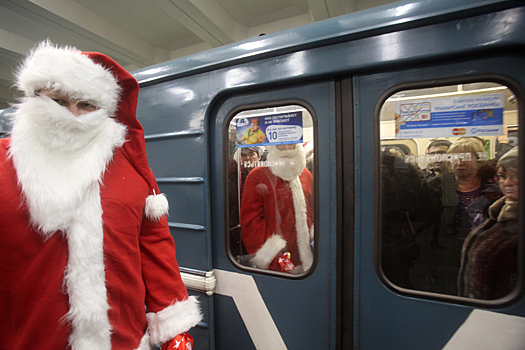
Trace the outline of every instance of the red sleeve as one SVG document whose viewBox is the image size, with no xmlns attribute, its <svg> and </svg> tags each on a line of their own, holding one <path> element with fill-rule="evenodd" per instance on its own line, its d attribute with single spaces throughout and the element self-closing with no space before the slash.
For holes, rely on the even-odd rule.
<svg viewBox="0 0 525 350">
<path fill-rule="evenodd" d="M 144 217 L 139 238 L 143 276 L 147 291 L 146 300 L 146 304 L 148 312 L 157 312 L 172 304 L 172 302 L 186 299 L 188 296 L 186 289 L 181 279 L 178 265 L 175 256 L 175 248 L 173 239 L 170 234 L 166 218 L 165 216 L 156 223 Z"/>
<path fill-rule="evenodd" d="M 144 218 L 139 239 L 141 253 L 143 277 L 146 287 L 146 300 L 148 328 L 152 343 L 162 343 L 170 340 L 177 335 L 187 331 L 201 320 L 201 314 L 196 297 L 189 297 L 180 275 L 179 269 L 175 256 L 175 247 L 170 232 L 165 214 L 160 220 L 154 221 Z"/>
</svg>

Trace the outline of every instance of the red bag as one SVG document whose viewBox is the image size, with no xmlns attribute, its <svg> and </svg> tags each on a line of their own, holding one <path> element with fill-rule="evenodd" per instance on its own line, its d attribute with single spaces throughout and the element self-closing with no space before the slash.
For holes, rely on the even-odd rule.
<svg viewBox="0 0 525 350">
<path fill-rule="evenodd" d="M 161 346 L 161 350 L 192 350 L 193 344 L 193 339 L 191 335 L 187 332 L 185 332 L 185 333 L 177 335 L 176 337 L 169 342 L 165 343 Z"/>
</svg>

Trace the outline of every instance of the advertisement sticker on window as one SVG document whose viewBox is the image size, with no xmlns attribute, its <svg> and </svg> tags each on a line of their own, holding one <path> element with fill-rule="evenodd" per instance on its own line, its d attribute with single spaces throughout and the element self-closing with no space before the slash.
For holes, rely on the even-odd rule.
<svg viewBox="0 0 525 350">
<path fill-rule="evenodd" d="M 396 102 L 395 107 L 396 139 L 412 138 L 424 138 L 471 136 L 490 136 L 503 134 L 503 123 L 504 93 L 488 94 L 453 97 L 433 98 Z"/>
<path fill-rule="evenodd" d="M 249 147 L 253 145 L 262 146 L 267 146 L 284 144 L 303 143 L 303 133 L 302 112 L 291 112 L 284 113 L 241 118 L 237 120 L 236 129 L 236 135 L 237 141 L 236 145 L 238 148 Z"/>
</svg>

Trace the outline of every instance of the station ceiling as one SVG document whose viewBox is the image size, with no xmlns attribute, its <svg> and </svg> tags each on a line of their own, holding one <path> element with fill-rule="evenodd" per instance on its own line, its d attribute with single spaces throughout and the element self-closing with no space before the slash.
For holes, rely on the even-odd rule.
<svg viewBox="0 0 525 350">
<path fill-rule="evenodd" d="M 39 42 L 49 38 L 54 44 L 74 46 L 83 51 L 95 51 L 107 54 L 130 71 L 264 34 L 268 34 L 298 26 L 394 2 L 393 0 L 0 0 L 0 109 L 7 107 L 16 100 L 17 92 L 13 85 L 13 73 L 23 57 Z"/>
</svg>

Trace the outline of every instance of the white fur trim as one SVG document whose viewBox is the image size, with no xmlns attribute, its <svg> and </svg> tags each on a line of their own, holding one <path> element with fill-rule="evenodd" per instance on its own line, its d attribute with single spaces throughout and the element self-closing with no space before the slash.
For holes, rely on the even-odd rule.
<svg viewBox="0 0 525 350">
<path fill-rule="evenodd" d="M 164 343 L 172 339 L 176 336 L 187 331 L 198 323 L 202 318 L 197 298 L 191 295 L 189 298 L 183 301 L 179 301 L 168 307 L 156 313 L 147 313 L 148 329 L 152 344 Z"/>
<path fill-rule="evenodd" d="M 17 75 L 17 87 L 25 92 L 25 96 L 34 96 L 35 91 L 41 89 L 58 90 L 66 93 L 73 98 L 92 102 L 101 108 L 106 109 L 112 114 L 116 111 L 120 90 L 116 79 L 111 72 L 95 62 L 75 48 L 71 47 L 56 47 L 48 41 L 44 41 L 27 56 Z"/>
<path fill-rule="evenodd" d="M 137 350 L 152 350 L 152 346 L 151 341 L 149 334 L 149 333 L 146 332 L 142 338 L 138 348 L 134 349 Z"/>
<path fill-rule="evenodd" d="M 307 216 L 306 214 L 307 208 L 303 190 L 299 177 L 297 177 L 289 182 L 292 193 L 295 213 L 295 223 L 297 235 L 297 242 L 299 253 L 304 271 L 308 271 L 313 262 L 313 257 L 312 248 L 310 242 L 310 234 L 307 222 Z"/>
<path fill-rule="evenodd" d="M 154 221 L 158 220 L 164 215 L 168 213 L 169 209 L 169 204 L 167 198 L 165 194 L 162 193 L 157 195 L 150 195 L 146 198 L 146 202 L 144 210 L 147 218 Z"/>
<path fill-rule="evenodd" d="M 103 241 L 104 236 L 99 182 L 107 165 L 111 161 L 115 147 L 121 146 L 125 139 L 126 128 L 108 116 L 107 110 L 100 110 L 77 117 L 48 98 L 36 97 L 25 99 L 15 114 L 11 141 L 10 152 L 30 215 L 31 222 L 46 239 L 60 229 L 66 237 L 68 245 L 68 259 L 64 279 L 64 287 L 69 299 L 70 308 L 64 319 L 71 323 L 69 342 L 73 350 L 111 349 L 111 326 L 108 315 L 109 306 L 105 281 Z"/>
<path fill-rule="evenodd" d="M 292 193 L 292 197 L 294 205 L 295 215 L 295 223 L 297 235 L 297 242 L 299 253 L 302 263 L 303 270 L 306 271 L 310 268 L 313 262 L 313 255 L 310 237 L 311 235 L 308 225 L 306 212 L 307 208 L 303 190 L 299 177 L 304 170 L 305 164 L 304 147 L 297 143 L 294 150 L 282 151 L 275 146 L 268 147 L 269 151 L 268 158 L 270 164 L 270 169 L 273 174 L 289 182 Z"/>
<path fill-rule="evenodd" d="M 274 234 L 265 241 L 265 242 L 250 261 L 253 266 L 262 269 L 267 269 L 272 261 L 277 255 L 280 251 L 286 247 L 286 242 L 279 234 Z"/>
<path fill-rule="evenodd" d="M 70 309 L 65 318 L 71 323 L 71 331 L 69 337 L 69 342 L 73 350 L 111 349 L 111 327 L 108 316 L 109 304 L 107 298 L 107 292 L 105 284 L 105 273 L 103 243 L 102 210 L 100 203 L 100 196 L 98 183 L 95 184 L 85 196 L 78 210 L 77 218 L 72 223 L 67 232 L 68 252 L 69 256 L 64 281 L 69 298 Z"/>
</svg>

